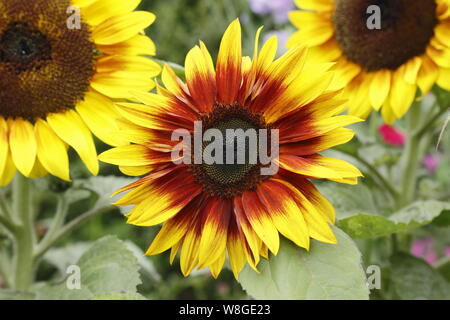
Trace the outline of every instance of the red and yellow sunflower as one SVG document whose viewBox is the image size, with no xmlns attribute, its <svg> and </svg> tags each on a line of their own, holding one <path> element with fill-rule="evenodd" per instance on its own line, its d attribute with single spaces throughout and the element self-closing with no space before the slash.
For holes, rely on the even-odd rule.
<svg viewBox="0 0 450 320">
<path fill-rule="evenodd" d="M 240 23 L 236 19 L 227 29 L 222 40 L 215 69 L 210 53 L 202 42 L 188 53 L 185 63 L 186 83 L 179 79 L 168 65 L 163 68 L 162 81 L 165 87 L 158 87 L 158 93 L 135 92 L 134 97 L 143 103 L 118 103 L 119 111 L 135 128 L 122 121 L 122 130 L 117 134 L 134 144 L 111 149 L 99 156 L 102 161 L 118 165 L 124 174 L 144 177 L 118 192 L 129 191 L 116 205 L 135 205 L 126 216 L 130 225 L 145 226 L 164 225 L 145 254 L 154 256 L 171 248 L 171 262 L 180 250 L 181 271 L 186 276 L 195 268 L 209 267 L 214 277 L 219 275 L 227 256 L 236 278 L 246 263 L 256 270 L 261 256 L 267 258 L 269 251 L 276 255 L 280 245 L 279 234 L 308 250 L 311 238 L 328 243 L 337 242 L 330 227 L 335 221 L 335 210 L 309 180 L 314 179 L 328 179 L 342 183 L 355 184 L 361 172 L 350 163 L 318 154 L 324 150 L 347 142 L 355 135 L 352 131 L 342 127 L 360 121 L 356 116 L 338 115 L 343 109 L 343 101 L 340 97 L 341 92 L 329 89 L 333 76 L 328 70 L 330 64 L 309 64 L 306 58 L 307 50 L 300 47 L 291 50 L 275 61 L 278 40 L 273 36 L 258 51 L 258 31 L 253 59 L 242 56 Z M 273 160 L 279 165 L 278 173 L 270 176 L 261 176 L 261 164 L 174 164 L 170 153 L 178 142 L 170 138 L 175 130 L 184 129 L 193 133 L 195 121 L 202 121 L 203 128 L 230 129 L 254 129 L 269 128 L 279 130 L 280 156 Z"/>
</svg>

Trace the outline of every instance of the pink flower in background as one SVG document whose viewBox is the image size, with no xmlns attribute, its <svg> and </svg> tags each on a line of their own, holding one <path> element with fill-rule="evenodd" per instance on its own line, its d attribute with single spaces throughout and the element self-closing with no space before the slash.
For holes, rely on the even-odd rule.
<svg viewBox="0 0 450 320">
<path fill-rule="evenodd" d="M 216 287 L 219 294 L 220 294 L 224 295 L 229 293 L 230 289 L 230 285 L 224 282 L 219 282 Z"/>
<path fill-rule="evenodd" d="M 426 155 L 423 160 L 423 164 L 428 171 L 432 173 L 434 173 L 437 169 L 439 166 L 440 161 L 440 157 L 437 155 Z"/>
<path fill-rule="evenodd" d="M 267 14 L 271 14 L 275 22 L 281 24 L 288 22 L 288 15 L 291 10 L 294 9 L 294 4 L 293 0 L 249 0 L 250 8 L 254 13 L 262 15 Z"/>
<path fill-rule="evenodd" d="M 411 250 L 411 254 L 415 256 L 416 257 L 421 258 L 431 265 L 435 263 L 438 259 L 437 253 L 435 252 L 433 247 L 434 245 L 434 239 L 430 237 L 426 237 L 428 238 L 424 238 L 416 240 L 412 245 Z"/>
<path fill-rule="evenodd" d="M 385 124 L 384 124 L 379 127 L 379 132 L 382 137 L 383 141 L 388 144 L 395 146 L 404 146 L 406 140 L 405 136 L 401 131 L 397 129 L 392 126 Z"/>
</svg>

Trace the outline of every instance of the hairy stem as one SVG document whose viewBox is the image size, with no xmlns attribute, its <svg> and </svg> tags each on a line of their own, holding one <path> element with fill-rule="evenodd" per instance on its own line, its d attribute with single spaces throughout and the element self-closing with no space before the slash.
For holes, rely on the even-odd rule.
<svg viewBox="0 0 450 320">
<path fill-rule="evenodd" d="M 77 228 L 83 223 L 92 217 L 102 213 L 108 212 L 114 208 L 113 206 L 106 206 L 108 207 L 95 208 L 81 215 L 74 219 L 58 230 L 46 241 L 41 242 L 36 249 L 34 254 L 34 258 L 37 259 L 41 257 L 56 243 L 72 231 Z"/>
<path fill-rule="evenodd" d="M 380 186 L 386 189 L 392 197 L 394 199 L 398 198 L 398 193 L 397 191 L 391 183 L 380 173 L 376 167 L 363 158 L 356 154 L 351 153 L 347 152 L 344 150 L 339 150 L 339 152 L 349 155 L 362 164 L 368 169 L 369 173 L 373 176 L 374 180 L 379 182 Z"/>
<path fill-rule="evenodd" d="M 26 291 L 32 285 L 34 276 L 33 260 L 34 234 L 34 228 L 32 218 L 32 212 L 31 181 L 18 173 L 15 178 L 13 186 L 13 212 L 20 222 L 20 224 L 14 234 L 15 236 L 15 246 L 14 267 L 15 271 L 14 284 L 14 289 Z"/>
<path fill-rule="evenodd" d="M 63 225 L 66 218 L 67 213 L 68 209 L 68 203 L 64 195 L 58 195 L 58 200 L 57 209 L 51 225 L 43 238 L 38 245 L 36 251 L 43 247 L 50 248 L 54 242 L 53 240 Z"/>
</svg>

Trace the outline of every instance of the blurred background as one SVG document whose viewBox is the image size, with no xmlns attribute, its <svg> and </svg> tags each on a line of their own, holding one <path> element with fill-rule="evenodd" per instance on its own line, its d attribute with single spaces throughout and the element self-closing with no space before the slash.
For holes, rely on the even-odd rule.
<svg viewBox="0 0 450 320">
<path fill-rule="evenodd" d="M 243 46 L 244 54 L 249 55 L 253 52 L 254 37 L 258 28 L 264 26 L 263 35 L 267 38 L 274 34 L 280 36 L 280 54 L 290 33 L 294 30 L 288 20 L 288 12 L 294 8 L 293 0 L 143 0 L 140 9 L 156 13 L 157 21 L 148 29 L 147 33 L 155 42 L 157 46 L 157 58 L 170 61 L 182 65 L 187 52 L 201 40 L 206 44 L 212 55 L 216 56 L 223 33 L 232 20 L 239 17 L 243 28 Z"/>
</svg>

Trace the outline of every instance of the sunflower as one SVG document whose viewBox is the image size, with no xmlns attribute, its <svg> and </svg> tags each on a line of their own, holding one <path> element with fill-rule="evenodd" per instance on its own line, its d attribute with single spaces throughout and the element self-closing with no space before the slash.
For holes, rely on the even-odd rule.
<svg viewBox="0 0 450 320">
<path fill-rule="evenodd" d="M 337 78 L 336 84 L 345 87 L 345 94 L 348 98 L 349 113 L 365 119 L 373 108 L 381 112 L 386 122 L 391 124 L 405 114 L 416 98 L 419 88 L 421 96 L 429 92 L 435 83 L 446 90 L 450 90 L 450 0 L 444 0 L 296 0 L 297 6 L 304 10 L 291 12 L 291 21 L 299 30 L 289 39 L 288 46 L 292 47 L 300 43 L 311 48 L 311 54 L 318 58 L 337 62 L 333 69 Z M 374 24 L 378 12 L 380 25 Z"/>
<path fill-rule="evenodd" d="M 340 92 L 328 89 L 333 76 L 328 70 L 331 64 L 309 64 L 306 60 L 307 50 L 299 47 L 291 50 L 275 61 L 278 38 L 272 37 L 258 50 L 259 29 L 256 40 L 253 60 L 242 56 L 240 22 L 236 20 L 230 24 L 223 37 L 215 69 L 212 58 L 203 42 L 191 49 L 186 58 L 185 65 L 186 83 L 179 79 L 168 65 L 164 66 L 161 79 L 165 87 L 158 87 L 158 93 L 134 92 L 135 98 L 143 103 L 118 103 L 118 108 L 123 117 L 137 126 L 133 128 L 124 123 L 119 135 L 134 144 L 111 149 L 100 155 L 100 160 L 117 165 L 124 174 L 144 177 L 118 191 L 127 193 L 115 205 L 135 205 L 127 215 L 128 223 L 139 226 L 164 225 L 145 254 L 154 256 L 171 248 L 171 263 L 180 248 L 180 261 L 182 273 L 187 276 L 195 268 L 209 267 L 213 276 L 218 277 L 228 254 L 231 267 L 236 277 L 247 262 L 255 271 L 261 256 L 267 258 L 269 251 L 276 255 L 279 249 L 279 232 L 300 247 L 308 249 L 312 238 L 329 243 L 337 242 L 329 225 L 335 221 L 335 210 L 308 179 L 322 178 L 355 185 L 361 173 L 357 168 L 343 161 L 317 154 L 326 149 L 346 142 L 353 138 L 353 131 L 342 127 L 361 120 L 351 115 L 333 116 L 344 110 Z M 172 161 L 172 154 L 179 141 L 171 141 L 174 130 L 182 129 L 192 135 L 198 122 L 201 122 L 203 130 L 214 129 L 224 132 L 230 129 L 278 130 L 279 142 L 279 156 L 271 160 L 278 166 L 278 173 L 271 175 L 262 175 L 263 162 L 252 163 L 246 158 L 244 163 L 190 163 Z"/>
<path fill-rule="evenodd" d="M 27 177 L 38 177 L 49 173 L 65 180 L 70 180 L 69 169 L 68 146 L 74 148 L 91 173 L 98 174 L 99 166 L 92 133 L 109 145 L 116 146 L 128 144 L 125 140 L 117 138 L 112 133 L 117 129 L 115 119 L 120 117 L 111 99 L 130 99 L 130 89 L 151 90 L 155 84 L 150 78 L 158 74 L 160 69 L 156 63 L 140 55 L 155 55 L 154 43 L 141 32 L 155 20 L 153 13 L 133 11 L 139 4 L 141 0 L 0 0 L 0 185 L 8 184 L 17 170 Z"/>
</svg>

